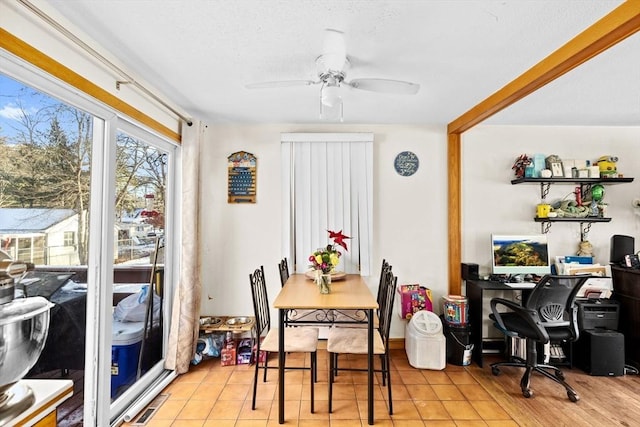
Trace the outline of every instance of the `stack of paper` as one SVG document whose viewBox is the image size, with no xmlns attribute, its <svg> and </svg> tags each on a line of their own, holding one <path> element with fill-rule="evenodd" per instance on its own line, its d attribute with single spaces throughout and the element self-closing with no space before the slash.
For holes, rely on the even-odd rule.
<svg viewBox="0 0 640 427">
<path fill-rule="evenodd" d="M 611 296 L 613 287 L 612 283 L 610 266 L 604 266 L 593 262 L 593 257 L 575 256 L 556 256 L 556 269 L 558 274 L 563 275 L 586 275 L 597 276 L 588 279 L 579 292 L 577 296 L 582 297 L 609 298 Z"/>
</svg>

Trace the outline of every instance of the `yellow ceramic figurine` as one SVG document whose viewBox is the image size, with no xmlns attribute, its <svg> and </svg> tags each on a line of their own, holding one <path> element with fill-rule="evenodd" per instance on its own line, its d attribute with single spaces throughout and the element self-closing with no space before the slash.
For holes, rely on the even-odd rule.
<svg viewBox="0 0 640 427">
<path fill-rule="evenodd" d="M 600 173 L 600 177 L 609 178 L 617 177 L 617 168 L 616 163 L 618 160 L 618 158 L 614 156 L 605 156 L 600 157 L 597 162 L 599 169 Z"/>
</svg>

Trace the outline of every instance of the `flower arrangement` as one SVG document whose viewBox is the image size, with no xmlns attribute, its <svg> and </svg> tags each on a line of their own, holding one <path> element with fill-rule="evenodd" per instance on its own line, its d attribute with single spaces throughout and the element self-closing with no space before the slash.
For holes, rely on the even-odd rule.
<svg viewBox="0 0 640 427">
<path fill-rule="evenodd" d="M 339 262 L 339 260 L 341 253 L 335 249 L 333 245 L 329 244 L 324 248 L 319 249 L 314 252 L 309 258 L 310 263 L 310 267 L 315 270 L 321 270 L 323 274 L 327 274 L 331 272 Z"/>
<path fill-rule="evenodd" d="M 338 265 L 340 259 L 341 253 L 337 250 L 336 246 L 339 245 L 343 247 L 347 250 L 347 246 L 343 239 L 349 239 L 350 237 L 343 235 L 342 231 L 336 232 L 328 230 L 329 236 L 334 240 L 334 244 L 329 244 L 325 247 L 317 250 L 310 255 L 309 259 L 310 263 L 309 267 L 316 271 L 320 271 L 324 274 L 328 274 L 332 272 L 334 268 Z"/>
</svg>

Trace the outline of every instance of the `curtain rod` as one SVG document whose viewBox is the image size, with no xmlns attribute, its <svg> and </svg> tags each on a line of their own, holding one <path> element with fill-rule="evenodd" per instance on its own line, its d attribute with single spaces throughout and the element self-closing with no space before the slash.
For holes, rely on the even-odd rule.
<svg viewBox="0 0 640 427">
<path fill-rule="evenodd" d="M 176 115 L 178 117 L 186 122 L 189 127 L 194 123 L 191 118 L 187 117 L 175 109 L 159 97 L 146 88 L 127 73 L 95 50 L 57 22 L 27 0 L 17 0 L 21 4 L 79 46 L 96 59 L 97 59 L 113 71 L 122 76 L 126 81 L 116 81 L 116 89 L 119 89 L 121 84 L 131 84 L 148 96 Z"/>
</svg>

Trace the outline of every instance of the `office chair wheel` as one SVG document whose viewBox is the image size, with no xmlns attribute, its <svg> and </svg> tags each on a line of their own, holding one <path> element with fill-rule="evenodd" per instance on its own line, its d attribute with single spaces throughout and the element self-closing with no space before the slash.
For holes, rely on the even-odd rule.
<svg viewBox="0 0 640 427">
<path fill-rule="evenodd" d="M 564 380 L 565 378 L 565 377 L 562 371 L 558 370 L 555 373 L 556 378 L 561 379 L 559 380 Z"/>
<path fill-rule="evenodd" d="M 496 376 L 500 375 L 500 369 L 497 367 L 493 367 L 492 366 L 491 371 L 494 376 Z"/>
<path fill-rule="evenodd" d="M 576 402 L 580 399 L 578 395 L 575 392 L 571 391 L 568 390 L 567 393 L 568 397 L 572 402 Z"/>
<path fill-rule="evenodd" d="M 528 389 L 524 389 L 523 391 L 522 389 L 522 393 L 525 398 L 531 398 L 533 395 L 534 394 L 532 390 Z"/>
</svg>

